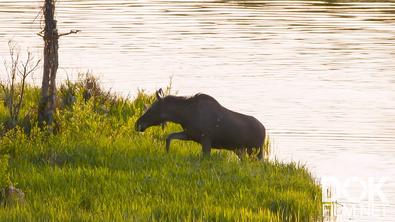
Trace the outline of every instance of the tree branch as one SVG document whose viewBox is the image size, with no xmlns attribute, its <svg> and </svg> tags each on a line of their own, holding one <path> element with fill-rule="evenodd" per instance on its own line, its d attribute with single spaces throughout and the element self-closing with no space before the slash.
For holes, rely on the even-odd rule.
<svg viewBox="0 0 395 222">
<path fill-rule="evenodd" d="M 76 33 L 81 32 L 81 30 L 70 30 L 69 32 L 65 33 L 63 33 L 59 34 L 59 38 L 61 36 L 64 36 L 72 34 L 78 34 Z"/>
</svg>

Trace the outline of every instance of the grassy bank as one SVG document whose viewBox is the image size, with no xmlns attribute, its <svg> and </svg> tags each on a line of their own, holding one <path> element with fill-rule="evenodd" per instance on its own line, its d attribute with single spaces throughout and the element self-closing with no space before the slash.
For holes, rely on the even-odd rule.
<svg viewBox="0 0 395 222">
<path fill-rule="evenodd" d="M 33 87 L 28 87 L 25 105 L 21 111 L 21 117 L 17 128 L 10 130 L 2 129 L 0 140 L 0 175 L 2 190 L 0 197 L 0 221 L 7 221 L 311 221 L 321 214 L 321 190 L 306 169 L 293 163 L 287 164 L 271 161 L 260 162 L 251 160 L 239 161 L 234 153 L 223 151 L 214 151 L 211 157 L 203 159 L 199 145 L 189 142 L 173 142 L 170 153 L 164 151 L 164 138 L 168 133 L 177 130 L 178 126 L 170 124 L 163 130 L 159 127 L 149 129 L 143 134 L 134 132 L 134 122 L 143 111 L 144 103 L 150 103 L 155 98 L 141 92 L 134 100 L 124 99 L 110 94 L 101 89 L 96 82 L 88 78 L 75 83 L 64 84 L 60 91 L 59 110 L 56 115 L 57 124 L 52 135 L 35 127 L 35 105 L 38 100 L 38 90 Z M 5 187 L 11 184 L 25 194 L 17 198 L 7 196 Z M 0 107 L 0 121 L 7 122 L 7 108 L 1 102 Z"/>
</svg>

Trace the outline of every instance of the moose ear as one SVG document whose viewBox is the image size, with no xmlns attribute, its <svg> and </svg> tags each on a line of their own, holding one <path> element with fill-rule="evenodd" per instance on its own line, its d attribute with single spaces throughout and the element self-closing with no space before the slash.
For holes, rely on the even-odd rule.
<svg viewBox="0 0 395 222">
<path fill-rule="evenodd" d="M 156 91 L 156 94 L 157 100 L 161 100 L 164 96 L 164 94 L 162 88 L 160 88 L 160 89 Z"/>
</svg>

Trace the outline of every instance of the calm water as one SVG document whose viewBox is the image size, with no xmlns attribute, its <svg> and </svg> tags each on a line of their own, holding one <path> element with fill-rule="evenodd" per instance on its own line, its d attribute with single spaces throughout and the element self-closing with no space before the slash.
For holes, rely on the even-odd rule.
<svg viewBox="0 0 395 222">
<path fill-rule="evenodd" d="M 395 215 L 395 1 L 364 2 L 348 1 L 256 1 L 138 0 L 134 1 L 118 0 L 58 0 L 57 9 L 58 26 L 62 33 L 76 28 L 83 31 L 77 35 L 63 37 L 60 42 L 60 60 L 59 79 L 76 79 L 76 72 L 90 70 L 101 77 L 105 86 L 125 95 L 135 95 L 139 87 L 151 91 L 168 84 L 171 75 L 173 79 L 173 88 L 181 95 L 190 95 L 202 91 L 214 96 L 224 105 L 235 110 L 256 116 L 269 128 L 277 158 L 305 163 L 317 177 L 330 183 L 343 207 L 339 207 L 339 221 L 392 221 Z M 40 30 L 39 2 L 31 0 L 4 1 L 0 0 L 0 54 L 2 62 L 7 56 L 7 40 L 12 39 L 18 42 L 24 49 L 29 48 L 39 56 L 42 52 L 42 39 L 35 34 Z M 37 73 L 34 80 L 38 85 L 41 73 Z"/>
</svg>

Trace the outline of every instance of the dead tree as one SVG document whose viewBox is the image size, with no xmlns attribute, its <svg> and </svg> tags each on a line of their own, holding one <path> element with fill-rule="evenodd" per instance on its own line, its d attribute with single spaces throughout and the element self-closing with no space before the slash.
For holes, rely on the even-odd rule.
<svg viewBox="0 0 395 222">
<path fill-rule="evenodd" d="M 43 8 L 43 12 L 45 20 L 45 25 L 44 30 L 38 34 L 43 37 L 44 41 L 44 63 L 42 83 L 40 100 L 38 108 L 38 118 L 39 126 L 52 125 L 53 121 L 53 116 L 55 112 L 56 106 L 56 77 L 58 66 L 58 41 L 59 37 L 70 34 L 79 32 L 79 30 L 73 30 L 67 33 L 59 34 L 57 27 L 57 22 L 54 18 L 55 10 L 55 0 L 45 0 Z"/>
<path fill-rule="evenodd" d="M 8 74 L 8 80 L 4 82 L 0 80 L 0 91 L 4 101 L 4 105 L 8 110 L 10 118 L 6 121 L 5 126 L 7 130 L 13 128 L 17 125 L 19 118 L 20 111 L 22 107 L 25 91 L 27 77 L 37 69 L 41 60 L 34 61 L 34 57 L 30 51 L 27 52 L 27 56 L 26 61 L 20 61 L 20 57 L 19 50 L 14 42 L 9 41 L 9 45 L 10 63 L 4 62 L 5 68 Z M 18 81 L 18 75 L 20 79 Z"/>
</svg>

